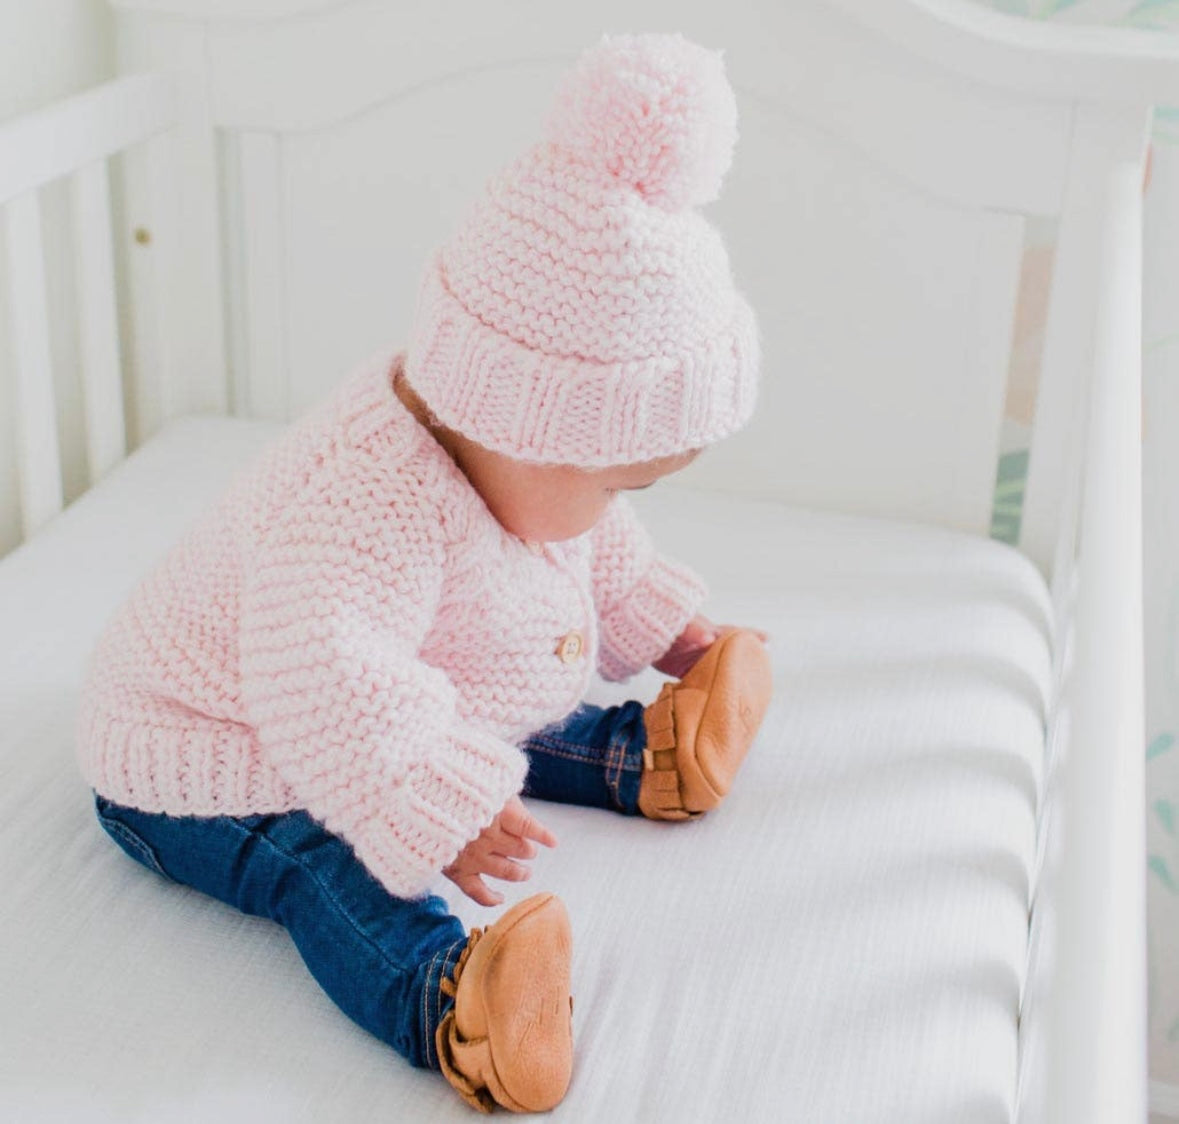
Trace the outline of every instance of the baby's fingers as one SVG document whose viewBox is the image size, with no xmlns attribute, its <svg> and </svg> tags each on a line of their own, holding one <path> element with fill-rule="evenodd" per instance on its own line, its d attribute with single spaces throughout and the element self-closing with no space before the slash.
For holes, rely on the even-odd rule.
<svg viewBox="0 0 1179 1124">
<path fill-rule="evenodd" d="M 483 906 L 493 906 L 502 903 L 503 895 L 492 891 L 477 874 L 465 873 L 448 875 L 458 888 L 465 894 L 477 903 Z"/>
<path fill-rule="evenodd" d="M 550 830 L 528 812 L 518 798 L 514 798 L 506 805 L 499 822 L 505 831 L 526 840 L 531 839 L 549 848 L 557 846 L 557 839 Z"/>
<path fill-rule="evenodd" d="M 523 865 L 501 855 L 496 854 L 488 856 L 484 859 L 480 873 L 489 876 L 506 881 L 520 882 L 528 880 L 531 875 L 530 869 Z"/>
<path fill-rule="evenodd" d="M 531 860 L 537 855 L 537 847 L 530 839 L 501 828 L 496 834 L 492 844 L 494 852 L 513 859 Z"/>
</svg>

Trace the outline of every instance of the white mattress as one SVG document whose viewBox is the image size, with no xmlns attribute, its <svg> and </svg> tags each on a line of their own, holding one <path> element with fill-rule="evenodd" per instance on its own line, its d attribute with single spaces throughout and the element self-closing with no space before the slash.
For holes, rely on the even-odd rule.
<svg viewBox="0 0 1179 1124">
<path fill-rule="evenodd" d="M 777 697 L 728 802 L 701 821 L 668 825 L 557 805 L 537 807 L 562 844 L 537 858 L 531 883 L 505 887 L 509 900 L 549 888 L 565 898 L 574 924 L 575 1068 L 570 1094 L 552 1116 L 571 1121 L 791 1120 L 819 1124 L 979 1124 L 1011 1119 L 1048 672 L 1048 595 L 1034 567 L 1006 545 L 961 534 L 879 520 L 823 515 L 688 491 L 667 482 L 635 497 L 660 545 L 694 564 L 713 585 L 712 616 L 771 630 Z M 415 1070 L 340 1014 L 312 981 L 283 930 L 163 880 L 129 861 L 100 830 L 73 761 L 73 725 L 83 663 L 102 624 L 139 577 L 277 429 L 273 424 L 201 416 L 174 421 L 0 567 L 0 1120 L 357 1122 L 473 1119 L 439 1075 Z M 661 678 L 651 671 L 625 688 L 600 686 L 593 698 L 654 697 Z M 495 919 L 440 879 L 438 888 L 470 925 Z"/>
</svg>

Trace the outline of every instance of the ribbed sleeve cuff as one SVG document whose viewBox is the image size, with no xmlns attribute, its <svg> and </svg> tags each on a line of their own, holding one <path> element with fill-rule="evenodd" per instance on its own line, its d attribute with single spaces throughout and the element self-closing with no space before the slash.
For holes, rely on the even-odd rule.
<svg viewBox="0 0 1179 1124">
<path fill-rule="evenodd" d="M 355 845 L 359 858 L 393 895 L 406 898 L 420 896 L 442 869 L 501 812 L 508 800 L 522 789 L 528 766 L 524 753 L 503 740 L 469 726 L 462 726 L 454 733 L 449 748 L 417 766 L 397 792 L 397 799 L 384 815 L 368 822 Z"/>
<path fill-rule="evenodd" d="M 599 672 L 606 680 L 619 681 L 629 678 L 647 667 L 666 653 L 689 621 L 699 610 L 707 596 L 707 588 L 702 578 L 688 567 L 658 555 L 640 582 L 600 620 Z"/>
</svg>

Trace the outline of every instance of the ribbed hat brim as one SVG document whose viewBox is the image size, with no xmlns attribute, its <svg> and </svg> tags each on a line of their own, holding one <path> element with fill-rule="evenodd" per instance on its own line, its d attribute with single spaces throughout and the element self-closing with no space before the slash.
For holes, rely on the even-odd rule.
<svg viewBox="0 0 1179 1124">
<path fill-rule="evenodd" d="M 488 449 L 532 463 L 569 464 L 589 468 L 643 462 L 707 446 L 734 433 L 748 422 L 755 404 L 761 344 L 755 314 L 740 293 L 733 289 L 730 322 L 701 348 L 622 362 L 605 363 L 538 351 L 485 324 L 465 308 L 448 287 L 441 253 L 436 251 L 423 275 L 406 362 L 406 377 L 441 422 Z"/>
</svg>

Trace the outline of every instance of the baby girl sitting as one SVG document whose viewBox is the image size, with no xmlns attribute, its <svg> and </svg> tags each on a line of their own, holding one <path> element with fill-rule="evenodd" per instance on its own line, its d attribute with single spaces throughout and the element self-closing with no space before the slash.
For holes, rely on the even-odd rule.
<svg viewBox="0 0 1179 1124">
<path fill-rule="evenodd" d="M 648 487 L 745 423 L 753 408 L 759 353 L 755 317 L 733 285 L 722 239 L 693 208 L 716 197 L 736 141 L 736 105 L 719 56 L 675 35 L 607 36 L 567 76 L 543 141 L 500 174 L 425 272 L 408 348 L 374 357 L 258 457 L 110 620 L 91 658 L 78 722 L 79 756 L 103 826 L 130 855 L 164 876 L 285 925 L 314 976 L 343 1011 L 417 1065 L 438 1068 L 472 1105 L 539 1112 L 561 1101 L 571 1078 L 570 924 L 557 896 L 537 893 L 470 935 L 429 886 L 442 873 L 483 906 L 503 901 L 483 879 L 526 880 L 536 845 L 557 841 L 521 804 L 522 794 L 675 821 L 706 813 L 725 797 L 769 704 L 770 671 L 760 632 L 714 626 L 698 612 L 705 590 L 692 571 L 657 554 L 622 492 Z M 651 705 L 582 706 L 593 670 L 620 681 L 651 665 L 674 677 Z"/>
</svg>

